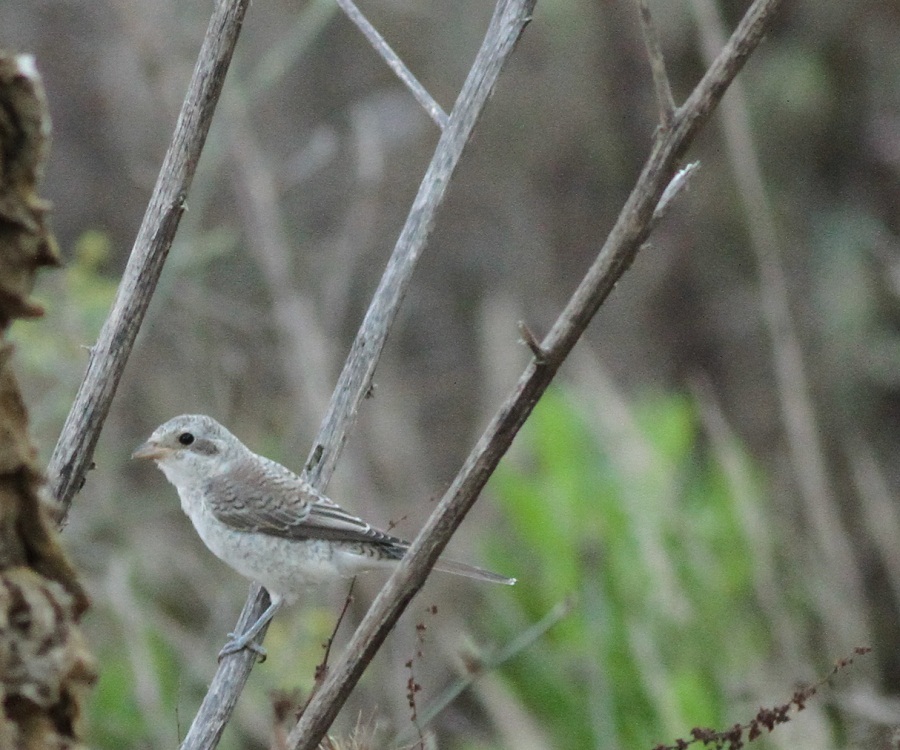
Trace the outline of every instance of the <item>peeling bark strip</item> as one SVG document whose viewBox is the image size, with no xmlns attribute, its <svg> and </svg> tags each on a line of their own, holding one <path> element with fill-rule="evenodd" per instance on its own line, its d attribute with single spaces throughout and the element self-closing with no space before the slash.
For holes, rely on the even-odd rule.
<svg viewBox="0 0 900 750">
<path fill-rule="evenodd" d="M 50 122 L 42 86 L 32 57 L 0 52 L 0 748 L 78 748 L 78 717 L 83 696 L 95 677 L 95 667 L 76 624 L 89 602 L 59 544 L 48 506 L 42 502 L 43 475 L 36 463 L 36 452 L 28 435 L 27 412 L 10 365 L 11 345 L 5 341 L 5 332 L 14 319 L 40 316 L 43 309 L 29 298 L 38 268 L 59 264 L 54 240 L 45 220 L 50 205 L 36 195 L 49 147 Z"/>
</svg>

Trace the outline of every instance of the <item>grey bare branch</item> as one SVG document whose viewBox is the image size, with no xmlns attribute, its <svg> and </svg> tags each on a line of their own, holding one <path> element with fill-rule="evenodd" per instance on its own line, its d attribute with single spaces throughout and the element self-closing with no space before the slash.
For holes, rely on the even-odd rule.
<svg viewBox="0 0 900 750">
<path fill-rule="evenodd" d="M 443 132 L 380 283 L 346 361 L 304 471 L 304 478 L 322 492 L 332 475 L 346 439 L 356 420 L 359 408 L 371 386 L 374 370 L 433 226 L 435 216 L 464 149 L 505 63 L 530 17 L 535 0 L 500 0 L 480 49 Z M 253 655 L 241 652 L 221 661 L 210 687 L 182 745 L 182 750 L 206 750 L 216 747 L 254 663 Z M 235 632 L 241 632 L 265 610 L 268 598 L 261 587 L 253 585 Z"/>
<path fill-rule="evenodd" d="M 409 286 L 413 272 L 432 230 L 436 213 L 479 116 L 496 82 L 502 67 L 527 22 L 535 0 L 500 0 L 481 47 L 451 114 L 447 127 L 442 134 L 361 327 L 352 346 L 311 454 L 305 478 L 317 489 L 323 490 L 333 473 L 343 444 L 357 416 L 359 407 L 369 390 L 374 370 L 392 324 Z"/>
<path fill-rule="evenodd" d="M 660 115 L 660 126 L 666 128 L 670 126 L 674 117 L 675 107 L 672 93 L 658 34 L 648 4 L 648 0 L 638 0 L 640 22 L 643 38 L 650 62 L 655 91 Z"/>
<path fill-rule="evenodd" d="M 490 423 L 400 565 L 390 577 L 289 737 L 288 746 L 297 750 L 315 749 L 366 667 L 410 600 L 422 585 L 430 569 L 472 505 L 529 414 L 582 333 L 619 278 L 630 265 L 649 232 L 655 208 L 678 167 L 679 160 L 753 50 L 759 44 L 779 5 L 779 0 L 756 0 L 746 13 L 730 39 L 682 107 L 676 110 L 671 129 L 660 130 L 640 177 L 596 259 L 540 347 L 545 356 L 542 363 L 532 362 Z M 500 7 L 498 13 L 511 10 Z"/>
<path fill-rule="evenodd" d="M 217 4 L 211 18 L 173 135 L 110 313 L 90 354 L 87 370 L 51 457 L 47 471 L 50 490 L 59 503 L 58 522 L 62 525 L 91 464 L 94 450 L 121 376 L 160 275 L 186 204 L 187 196 L 220 94 L 249 0 L 225 0 Z"/>
<path fill-rule="evenodd" d="M 385 61 L 441 130 L 446 128 L 448 121 L 448 116 L 425 88 L 402 61 L 381 35 L 356 6 L 352 0 L 335 0 L 348 17 L 361 31 L 375 50 Z"/>
</svg>

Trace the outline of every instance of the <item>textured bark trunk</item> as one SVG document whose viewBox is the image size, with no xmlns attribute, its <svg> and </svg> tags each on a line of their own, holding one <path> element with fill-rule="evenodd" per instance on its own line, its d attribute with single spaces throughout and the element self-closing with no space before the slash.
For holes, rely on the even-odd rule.
<svg viewBox="0 0 900 750">
<path fill-rule="evenodd" d="M 42 87 L 32 57 L 0 52 L 0 748 L 79 748 L 78 717 L 84 694 L 95 678 L 95 666 L 76 624 L 89 602 L 58 542 L 51 502 L 43 491 L 44 477 L 28 434 L 28 417 L 10 361 L 12 346 L 5 340 L 8 327 L 15 319 L 41 316 L 42 309 L 28 298 L 39 268 L 59 264 L 54 241 L 46 221 L 48 204 L 39 198 L 36 191 L 49 147 L 50 122 Z"/>
</svg>

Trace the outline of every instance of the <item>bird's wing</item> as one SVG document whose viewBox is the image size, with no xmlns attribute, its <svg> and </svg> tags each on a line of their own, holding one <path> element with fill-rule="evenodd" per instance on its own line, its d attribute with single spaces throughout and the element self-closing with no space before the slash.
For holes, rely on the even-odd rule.
<svg viewBox="0 0 900 750">
<path fill-rule="evenodd" d="M 261 533 L 295 540 L 318 539 L 352 542 L 379 542 L 402 551 L 408 547 L 408 542 L 378 530 L 344 510 L 324 496 L 318 493 L 298 476 L 279 464 L 259 456 L 254 462 L 248 462 L 209 481 L 204 496 L 211 512 L 220 521 L 234 530 Z"/>
</svg>

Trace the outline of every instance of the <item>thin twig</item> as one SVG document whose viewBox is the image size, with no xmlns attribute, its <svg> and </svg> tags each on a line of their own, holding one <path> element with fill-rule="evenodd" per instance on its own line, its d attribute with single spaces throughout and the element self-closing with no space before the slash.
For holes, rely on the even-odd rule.
<svg viewBox="0 0 900 750">
<path fill-rule="evenodd" d="M 99 435 L 184 210 L 188 193 L 220 94 L 249 0 L 221 0 L 213 12 L 172 138 L 128 262 L 112 309 L 90 354 L 87 370 L 47 468 L 49 488 L 59 504 L 58 523 L 63 524 L 75 495 L 84 482 Z"/>
<path fill-rule="evenodd" d="M 448 116 L 440 106 L 406 66 L 385 40 L 351 0 L 336 0 L 338 5 L 355 25 L 361 30 L 375 50 L 385 61 L 441 130 L 446 129 L 448 122 Z"/>
<path fill-rule="evenodd" d="M 328 671 L 328 665 L 334 640 L 347 613 L 352 602 L 354 601 L 352 593 L 357 579 L 354 577 L 351 582 L 341 610 L 337 619 L 329 636 L 324 644 L 324 652 L 322 661 L 315 667 L 313 688 L 303 705 L 296 713 L 295 719 L 302 715 L 316 691 L 323 681 Z"/>
<path fill-rule="evenodd" d="M 538 621 L 531 625 L 502 647 L 478 658 L 468 658 L 464 660 L 465 673 L 449 686 L 434 700 L 429 703 L 421 714 L 418 729 L 427 727 L 434 719 L 483 674 L 495 670 L 530 647 L 560 621 L 570 614 L 575 604 L 575 597 L 569 596 L 558 603 Z M 409 729 L 399 732 L 393 743 L 398 746 L 406 746 L 412 739 Z"/>
<path fill-rule="evenodd" d="M 479 116 L 517 39 L 528 20 L 535 0 L 500 0 L 496 11 L 478 54 L 438 144 L 387 266 L 337 382 L 330 405 L 306 463 L 304 477 L 319 491 L 325 491 L 362 403 L 370 391 L 374 370 L 433 226 L 434 217 Z M 242 651 L 221 661 L 199 711 L 182 745 L 182 750 L 209 750 L 216 746 L 255 661 Z M 260 586 L 253 584 L 235 632 L 241 632 L 264 611 L 268 598 Z"/>
<path fill-rule="evenodd" d="M 776 727 L 788 722 L 800 712 L 805 710 L 810 701 L 842 671 L 853 665 L 857 657 L 864 656 L 871 652 L 871 648 L 867 646 L 855 648 L 850 656 L 838 660 L 829 673 L 814 683 L 796 688 L 792 696 L 787 702 L 770 707 L 761 707 L 754 716 L 745 724 L 738 723 L 725 730 L 718 730 L 706 727 L 696 727 L 692 729 L 689 738 L 681 738 L 670 744 L 659 744 L 653 750 L 687 750 L 691 745 L 698 744 L 713 750 L 737 750 L 773 731 Z"/>
<path fill-rule="evenodd" d="M 682 107 L 677 110 L 671 129 L 660 132 L 642 172 L 615 225 L 595 261 L 542 344 L 546 357 L 541 366 L 532 361 L 473 449 L 456 478 L 377 597 L 326 680 L 289 736 L 289 746 L 297 750 L 314 750 L 369 663 L 407 605 L 424 582 L 427 574 L 470 508 L 553 377 L 623 272 L 628 268 L 648 234 L 654 210 L 676 170 L 677 163 L 767 29 L 779 4 L 779 0 L 754 0 L 729 41 Z M 530 8 L 501 2 L 497 13 L 514 13 L 508 22 L 525 23 L 518 13 L 530 13 Z"/>
<path fill-rule="evenodd" d="M 351 582 L 341 610 L 332 631 L 325 644 L 325 650 L 322 662 L 316 667 L 316 681 L 318 685 L 320 674 L 323 678 L 327 673 L 329 660 L 333 643 L 339 629 L 348 611 L 350 605 L 353 601 L 353 590 L 357 579 L 354 577 Z"/>
<path fill-rule="evenodd" d="M 529 348 L 537 362 L 541 362 L 545 355 L 542 349 L 539 341 L 535 335 L 524 321 L 518 321 L 518 327 L 522 342 Z"/>
<path fill-rule="evenodd" d="M 324 490 L 336 466 L 340 451 L 357 416 L 359 407 L 369 391 L 376 364 L 411 280 L 412 273 L 429 237 L 437 210 L 444 198 L 448 185 L 478 118 L 496 82 L 501 68 L 528 19 L 524 17 L 516 22 L 511 21 L 512 11 L 502 17 L 496 11 L 475 61 L 454 107 L 448 126 L 443 132 L 388 263 L 341 373 L 330 405 L 308 459 L 305 478 L 320 491 Z M 533 7 L 534 0 L 517 0 L 517 4 Z M 498 7 L 506 8 L 512 0 L 499 0 Z"/>
<path fill-rule="evenodd" d="M 655 24 L 654 24 L 647 0 L 638 0 L 640 24 L 645 45 L 649 58 L 660 117 L 660 124 L 662 128 L 670 127 L 673 121 L 675 113 L 675 106 L 665 62 Z"/>
</svg>

